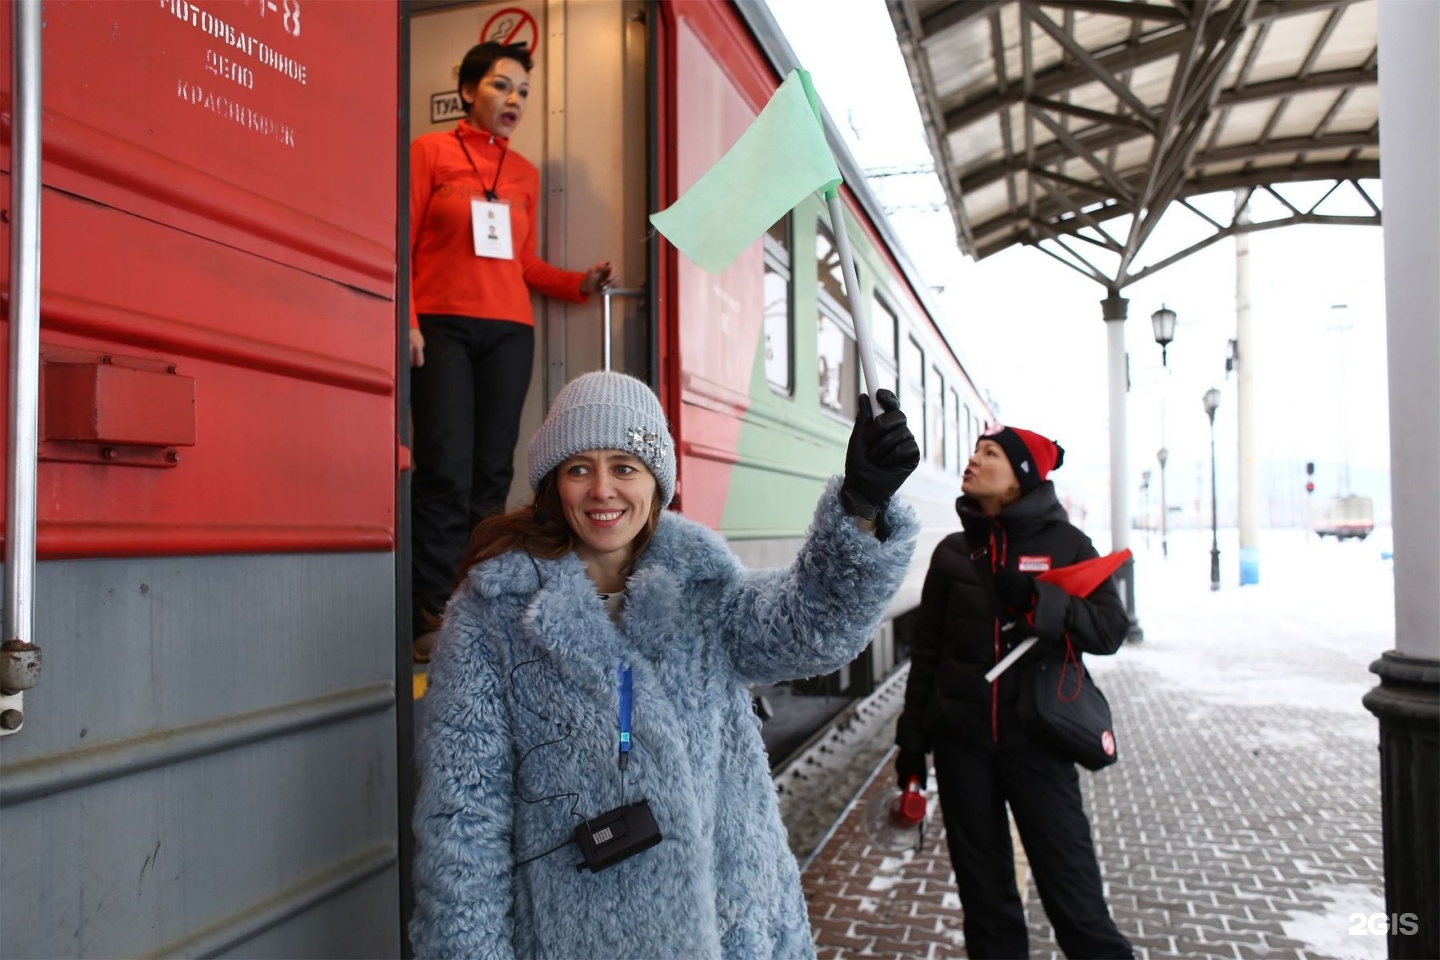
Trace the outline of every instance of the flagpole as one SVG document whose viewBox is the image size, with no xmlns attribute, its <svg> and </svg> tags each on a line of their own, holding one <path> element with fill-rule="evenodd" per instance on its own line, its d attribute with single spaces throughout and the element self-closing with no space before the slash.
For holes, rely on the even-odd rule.
<svg viewBox="0 0 1440 960">
<path fill-rule="evenodd" d="M 871 408 L 874 416 L 878 417 L 882 411 L 879 403 L 873 400 L 876 389 L 880 386 L 875 367 L 873 345 L 855 270 L 853 257 L 848 238 L 843 208 L 838 195 L 838 187 L 825 192 L 856 335 L 857 343 L 865 384 L 872 398 Z"/>
<path fill-rule="evenodd" d="M 872 340 L 857 277 L 839 190 L 841 183 L 837 182 L 823 190 L 830 217 L 856 337 L 865 386 L 872 399 L 871 407 L 873 416 L 878 417 L 883 411 L 874 398 L 875 392 L 881 384 L 877 377 Z M 814 90 L 810 76 L 806 70 L 797 70 L 807 98 L 823 133 L 824 125 L 818 97 Z"/>
</svg>

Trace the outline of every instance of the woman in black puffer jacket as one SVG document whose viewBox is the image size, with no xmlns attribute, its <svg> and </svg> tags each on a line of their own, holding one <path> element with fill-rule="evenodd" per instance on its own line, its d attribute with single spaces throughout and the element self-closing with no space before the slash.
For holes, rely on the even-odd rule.
<svg viewBox="0 0 1440 960">
<path fill-rule="evenodd" d="M 964 530 L 943 540 L 935 550 L 924 587 L 903 712 L 897 728 L 897 774 L 902 785 L 912 776 L 926 777 L 926 752 L 932 752 L 951 858 L 964 912 L 966 951 L 971 958 L 1027 956 L 1028 940 L 1023 904 L 1017 887 L 1006 807 L 1013 813 L 1039 893 L 1061 949 L 1071 958 L 1132 957 L 1134 952 L 1109 915 L 1074 764 L 1051 750 L 1032 730 L 1034 662 L 1064 656 L 1066 637 L 1078 653 L 1113 654 L 1127 637 L 1128 619 L 1114 584 L 1108 581 L 1086 597 L 1075 597 L 1034 575 L 1098 556 L 1087 535 L 1071 525 L 1046 476 L 1064 460 L 1062 447 L 1031 431 L 1002 427 L 982 438 L 965 469 L 957 508 Z M 992 683 L 984 674 L 1030 634 L 1040 637 L 1038 648 Z"/>
</svg>

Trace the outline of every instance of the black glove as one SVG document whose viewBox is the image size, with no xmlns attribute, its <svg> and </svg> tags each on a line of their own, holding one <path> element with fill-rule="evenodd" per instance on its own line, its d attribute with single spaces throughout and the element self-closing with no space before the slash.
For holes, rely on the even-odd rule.
<svg viewBox="0 0 1440 960">
<path fill-rule="evenodd" d="M 901 749 L 897 756 L 895 764 L 898 785 L 903 790 L 911 777 L 919 777 L 920 789 L 925 790 L 928 777 L 928 765 L 926 753 Z"/>
<path fill-rule="evenodd" d="M 873 417 L 869 395 L 860 394 L 855 425 L 850 438 L 846 456 L 844 480 L 839 494 L 847 514 L 872 522 L 918 464 L 921 453 L 895 395 L 882 387 L 875 395 L 884 411 L 878 418 Z"/>
<path fill-rule="evenodd" d="M 994 574 L 994 584 L 996 593 L 1000 600 L 1008 606 L 1023 612 L 1029 610 L 1035 593 L 1035 582 L 1033 576 L 1005 571 L 999 571 Z"/>
</svg>

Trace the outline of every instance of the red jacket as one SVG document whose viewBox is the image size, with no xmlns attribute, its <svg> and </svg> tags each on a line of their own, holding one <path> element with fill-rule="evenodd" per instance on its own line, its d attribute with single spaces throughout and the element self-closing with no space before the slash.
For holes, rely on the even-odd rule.
<svg viewBox="0 0 1440 960">
<path fill-rule="evenodd" d="M 586 301 L 579 288 L 585 274 L 557 268 L 538 258 L 536 229 L 540 185 L 537 168 L 517 152 L 509 149 L 509 140 L 475 129 L 463 120 L 456 126 L 475 165 L 473 169 L 454 132 L 425 134 L 411 143 L 410 159 L 411 327 L 418 326 L 416 315 L 431 313 L 504 320 L 533 326 L 530 290 L 574 302 Z M 497 167 L 501 176 L 495 189 L 501 201 L 509 205 L 515 259 L 502 260 L 475 256 L 471 224 L 471 198 L 484 198 L 486 188 L 495 182 Z"/>
</svg>

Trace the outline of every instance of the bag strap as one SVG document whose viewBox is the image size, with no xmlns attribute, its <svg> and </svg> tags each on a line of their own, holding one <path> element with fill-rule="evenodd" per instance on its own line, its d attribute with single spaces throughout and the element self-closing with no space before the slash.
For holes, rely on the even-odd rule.
<svg viewBox="0 0 1440 960">
<path fill-rule="evenodd" d="M 1057 683 L 1056 695 L 1059 700 L 1066 702 L 1072 702 L 1078 699 L 1082 693 L 1086 672 L 1077 652 L 1076 652 L 1067 632 L 1064 636 L 1066 651 Z M 1076 680 L 1074 692 L 1067 696 L 1064 690 L 1066 675 L 1073 663 L 1077 679 Z"/>
</svg>

